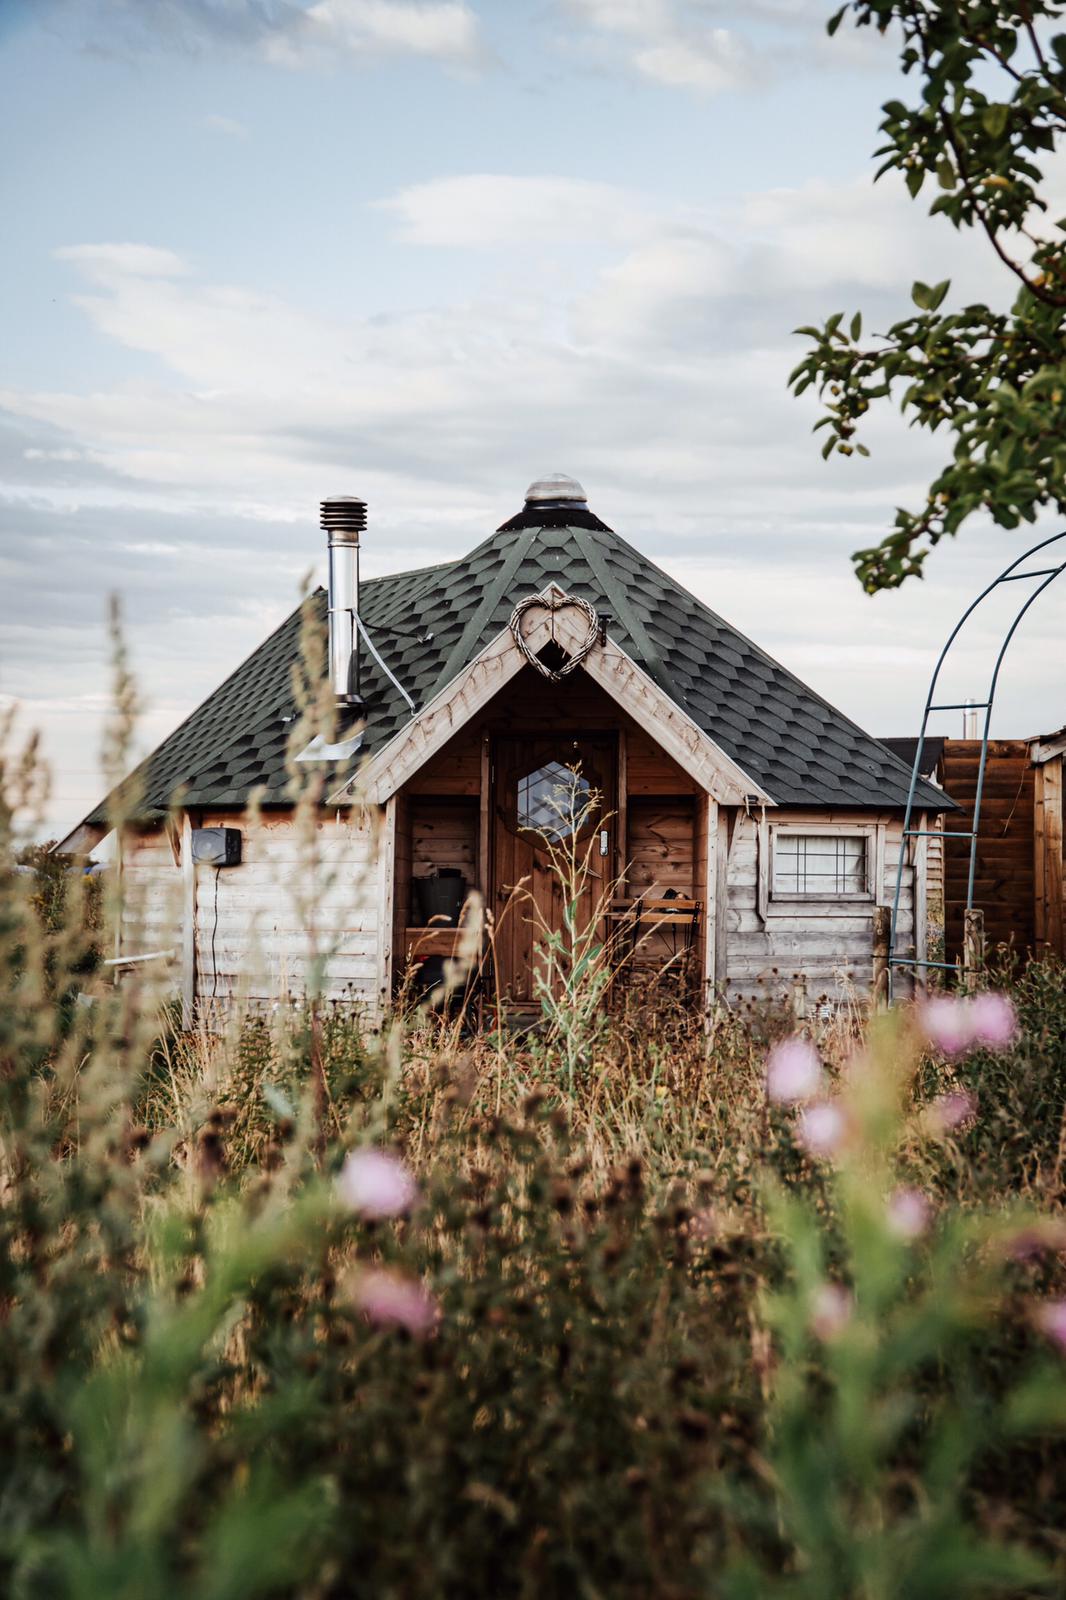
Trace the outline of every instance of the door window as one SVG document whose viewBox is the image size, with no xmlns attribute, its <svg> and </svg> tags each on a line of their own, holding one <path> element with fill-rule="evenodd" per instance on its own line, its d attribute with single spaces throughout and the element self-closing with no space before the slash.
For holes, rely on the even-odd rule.
<svg viewBox="0 0 1066 1600">
<path fill-rule="evenodd" d="M 589 815 L 592 801 L 591 787 L 587 779 L 577 770 L 556 761 L 551 761 L 519 779 L 517 786 L 517 824 L 519 828 L 539 832 L 549 843 L 558 843 L 580 830 Z"/>
</svg>

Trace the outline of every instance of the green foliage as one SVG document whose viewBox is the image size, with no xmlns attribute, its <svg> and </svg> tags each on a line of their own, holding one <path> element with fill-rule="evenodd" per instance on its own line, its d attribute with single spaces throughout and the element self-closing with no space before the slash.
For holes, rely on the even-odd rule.
<svg viewBox="0 0 1066 1600">
<path fill-rule="evenodd" d="M 24 762 L 0 771 L 0 1591 L 16 1600 L 330 1600 L 787 1595 L 848 1599 L 1062 1592 L 1066 1363 L 1033 1327 L 1033 1306 L 1063 1295 L 1063 1268 L 1052 1250 L 1010 1248 L 1058 1221 L 1066 979 L 1055 965 L 1033 967 L 1015 986 L 1026 1033 L 1009 1057 L 974 1056 L 958 1070 L 919 1060 L 913 1036 L 885 1024 L 867 1061 L 846 1018 L 819 1040 L 841 1088 L 852 1137 L 835 1166 L 804 1153 L 793 1111 L 765 1101 L 762 1046 L 784 1030 L 772 1007 L 716 1015 L 710 1036 L 682 1013 L 643 1004 L 606 1019 L 565 951 L 543 1039 L 524 1043 L 462 1039 L 447 1023 L 393 1018 L 385 1038 L 364 1037 L 351 1013 L 313 1005 L 234 1015 L 220 1034 L 183 1032 L 150 963 L 116 982 L 84 959 L 121 909 L 121 883 L 111 889 L 100 932 L 85 926 L 82 877 L 71 876 L 60 915 L 40 919 L 33 876 L 16 872 Z M 419 1199 L 400 1215 L 366 1215 L 337 1182 L 350 1152 L 391 1149 L 418 1178 Z M 903 1241 L 889 1224 L 885 1198 L 898 1182 L 921 1186 L 938 1216 L 930 1235 Z M 933 1138 L 925 1103 L 961 1077 L 981 1101 L 975 1127 Z M 372 1311 L 371 1283 L 435 1309 L 420 1328 Z M 821 1304 L 827 1284 L 851 1296 Z"/>
<path fill-rule="evenodd" d="M 898 42 L 903 72 L 917 82 L 911 103 L 893 99 L 883 106 L 880 176 L 891 170 L 902 175 L 912 198 L 936 181 L 929 213 L 945 217 L 955 229 L 977 229 L 1017 285 L 1012 308 L 1001 312 L 979 303 L 941 311 L 951 285 L 915 283 L 911 293 L 917 312 L 864 342 L 858 317 L 845 331 L 843 312 L 798 331 L 813 343 L 789 379 L 797 395 L 814 384 L 825 401 L 823 457 L 869 453 L 857 436 L 871 407 L 895 399 L 914 427 L 951 434 L 951 457 L 930 486 L 924 507 L 897 510 L 894 533 L 854 557 L 858 575 L 868 591 L 897 586 L 920 571 L 929 550 L 976 512 L 987 512 L 1005 530 L 1033 522 L 1043 506 L 1066 511 L 1066 244 L 1066 221 L 1048 219 L 1043 170 L 1066 126 L 1066 35 L 1053 32 L 1064 11 L 1062 0 L 985 0 L 961 6 L 942 0 L 851 0 L 829 22 L 831 35 L 847 17 Z"/>
</svg>

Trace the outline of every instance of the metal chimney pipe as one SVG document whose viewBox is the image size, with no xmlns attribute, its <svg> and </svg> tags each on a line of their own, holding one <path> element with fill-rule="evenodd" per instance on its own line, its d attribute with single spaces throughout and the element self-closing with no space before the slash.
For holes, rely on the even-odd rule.
<svg viewBox="0 0 1066 1600">
<path fill-rule="evenodd" d="M 975 740 L 978 736 L 977 706 L 971 697 L 966 703 L 963 712 L 963 738 L 967 740 Z"/>
<path fill-rule="evenodd" d="M 349 496 L 333 496 L 321 502 L 321 527 L 328 535 L 328 668 L 331 685 L 338 704 L 360 712 L 364 706 L 360 691 L 358 617 L 359 595 L 359 557 L 360 535 L 367 525 L 367 506 L 362 500 Z"/>
</svg>

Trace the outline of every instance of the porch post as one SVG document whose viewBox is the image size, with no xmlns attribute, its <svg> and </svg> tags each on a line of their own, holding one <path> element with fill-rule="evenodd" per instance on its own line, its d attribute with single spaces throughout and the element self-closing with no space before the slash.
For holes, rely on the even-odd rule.
<svg viewBox="0 0 1066 1600">
<path fill-rule="evenodd" d="M 724 876 L 720 884 L 719 817 L 718 801 L 706 794 L 702 797 L 699 812 L 700 837 L 698 842 L 697 859 L 702 866 L 702 881 L 698 886 L 698 895 L 703 901 L 700 984 L 701 1006 L 706 1012 L 714 998 L 717 971 L 718 941 L 718 895 L 724 887 Z"/>
<path fill-rule="evenodd" d="M 182 880 L 182 962 L 181 977 L 182 1027 L 186 1032 L 194 1026 L 196 991 L 196 868 L 192 858 L 191 834 L 192 826 L 189 810 L 182 810 L 180 857 Z"/>
<path fill-rule="evenodd" d="M 392 992 L 395 891 L 397 815 L 397 796 L 394 792 L 385 803 L 378 839 L 377 860 L 378 881 L 377 972 L 377 999 L 378 1021 L 384 1022 Z"/>
</svg>

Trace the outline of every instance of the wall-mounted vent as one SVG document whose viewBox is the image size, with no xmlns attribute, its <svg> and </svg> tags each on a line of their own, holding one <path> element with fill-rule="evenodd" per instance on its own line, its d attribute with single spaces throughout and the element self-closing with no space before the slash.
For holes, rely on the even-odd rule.
<svg viewBox="0 0 1066 1600">
<path fill-rule="evenodd" d="M 194 863 L 223 868 L 236 866 L 241 863 L 242 835 L 238 828 L 218 826 L 190 830 L 191 856 Z"/>
</svg>

